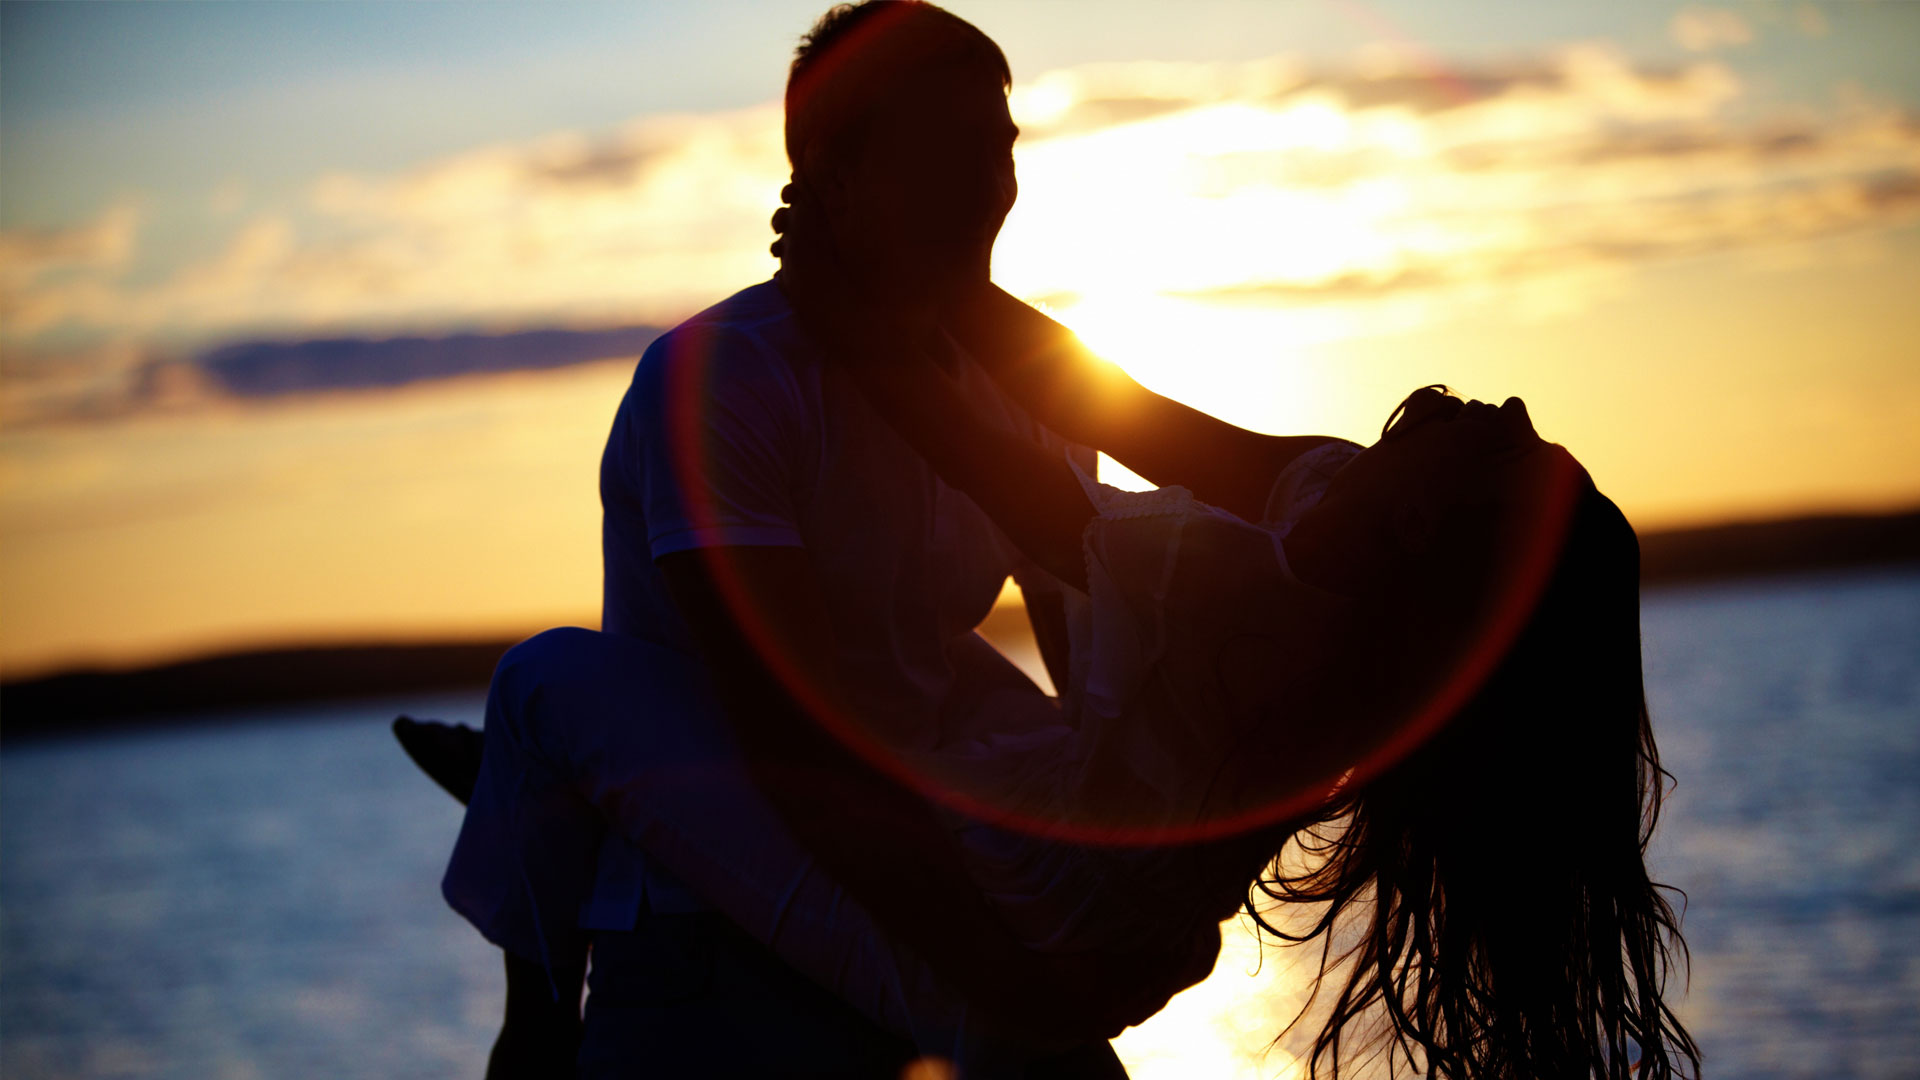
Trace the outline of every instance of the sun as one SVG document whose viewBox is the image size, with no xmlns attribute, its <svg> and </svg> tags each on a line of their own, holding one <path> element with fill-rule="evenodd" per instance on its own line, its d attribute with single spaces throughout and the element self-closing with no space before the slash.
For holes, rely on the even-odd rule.
<svg viewBox="0 0 1920 1080">
<path fill-rule="evenodd" d="M 1310 97 L 1279 108 L 1224 101 L 1088 131 L 1055 131 L 1015 147 L 1022 192 L 995 249 L 994 278 L 1016 295 L 1039 301 L 1099 356 L 1119 366 L 1150 389 L 1242 426 L 1275 434 L 1338 431 L 1329 413 L 1342 382 L 1328 348 L 1362 332 L 1351 306 L 1311 301 L 1314 291 L 1301 285 L 1360 272 L 1390 244 L 1381 217 L 1393 210 L 1379 199 L 1278 183 L 1268 174 L 1275 154 L 1297 149 L 1338 150 L 1353 140 L 1352 119 L 1333 101 Z M 1045 132 L 1072 104 L 1078 89 L 1049 83 L 1031 88 L 1019 101 L 1023 125 Z"/>
<path fill-rule="evenodd" d="M 1328 423 L 1331 387 L 1313 340 L 1328 332 L 1317 317 L 1292 317 L 1284 310 L 1214 304 L 1151 293 L 1116 291 L 1039 304 L 1047 313 L 1074 331 L 1093 354 L 1117 366 L 1149 389 L 1243 427 L 1270 433 L 1295 434 L 1323 430 Z M 1102 456 L 1101 478 L 1114 485 L 1138 489 L 1146 483 Z"/>
</svg>

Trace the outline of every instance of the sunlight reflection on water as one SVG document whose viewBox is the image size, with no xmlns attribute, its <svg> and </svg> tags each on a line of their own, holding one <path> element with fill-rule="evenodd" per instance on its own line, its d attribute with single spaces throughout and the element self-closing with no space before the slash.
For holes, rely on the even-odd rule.
<svg viewBox="0 0 1920 1080">
<path fill-rule="evenodd" d="M 4 745 L 0 831 L 0 1072 L 9 1077 L 481 1076 L 501 997 L 496 955 L 439 901 L 437 882 L 460 812 L 395 751 L 384 721 L 399 708 L 477 723 L 478 697 L 298 709 L 232 722 Z M 1650 695 L 1665 761 L 1679 779 L 1653 850 L 1654 875 L 1690 892 L 1685 925 L 1694 960 L 1691 990 L 1679 1010 L 1708 1053 L 1708 1075 L 1745 1078 L 1913 1076 L 1920 1065 L 1920 738 L 1920 572 L 1667 590 L 1647 597 L 1644 622 Z M 1236 920 L 1213 976 L 1116 1042 L 1135 1079 L 1285 1076 L 1301 1035 L 1266 1053 L 1305 986 L 1291 953 L 1259 948 Z"/>
</svg>

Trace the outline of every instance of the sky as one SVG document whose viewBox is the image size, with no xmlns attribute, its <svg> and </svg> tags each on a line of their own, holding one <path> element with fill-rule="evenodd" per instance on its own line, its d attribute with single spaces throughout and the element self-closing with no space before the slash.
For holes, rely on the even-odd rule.
<svg viewBox="0 0 1920 1080">
<path fill-rule="evenodd" d="M 497 635 L 596 618 L 599 588 L 596 459 L 633 359 L 371 390 L 235 399 L 195 376 L 194 358 L 231 341 L 671 323 L 771 273 L 766 222 L 785 176 L 778 105 L 787 57 L 819 5 L 767 1 L 688 4 L 0 3 L 0 676 L 83 662 L 133 663 L 261 642 Z M 1407 389 L 1441 380 L 1479 397 L 1525 396 L 1542 434 L 1568 445 L 1641 529 L 1829 510 L 1887 510 L 1920 504 L 1920 64 L 1920 5 L 1901 3 L 1185 3 L 955 3 L 1002 46 L 1013 68 L 1021 196 L 995 255 L 995 278 L 1048 309 L 1149 385 L 1250 427 L 1367 439 Z"/>
</svg>

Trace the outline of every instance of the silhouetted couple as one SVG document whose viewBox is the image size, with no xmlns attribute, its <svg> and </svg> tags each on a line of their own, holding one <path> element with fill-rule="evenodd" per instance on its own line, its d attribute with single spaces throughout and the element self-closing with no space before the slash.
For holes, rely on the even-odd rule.
<svg viewBox="0 0 1920 1080">
<path fill-rule="evenodd" d="M 776 221 L 783 271 L 691 318 L 649 348 L 617 413 L 602 461 L 604 630 L 550 630 L 514 647 L 495 672 L 478 760 L 469 732 L 401 720 L 396 730 L 426 768 L 471 802 L 443 887 L 448 900 L 507 955 L 508 1005 L 491 1075 L 682 1076 L 896 1076 L 916 1058 L 952 1063 L 964 1077 L 1125 1076 L 1106 1041 L 1212 971 L 1222 921 L 1260 895 L 1262 925 L 1282 938 L 1342 942 L 1321 964 L 1328 991 L 1312 1065 L 1331 1073 L 1374 1038 L 1440 1076 L 1662 1076 L 1698 1055 L 1660 996 L 1675 919 L 1643 868 L 1661 777 L 1642 692 L 1635 534 L 1564 448 L 1540 440 L 1518 398 L 1497 407 L 1425 387 L 1399 403 L 1376 444 L 1248 432 L 1155 395 L 1087 355 L 1069 332 L 990 283 L 990 249 L 1015 196 L 1006 59 L 978 29 L 933 5 L 888 0 L 831 10 L 801 42 L 786 92 L 786 139 L 795 179 Z M 974 633 L 1010 575 L 1021 585 L 1057 702 Z M 1163 486 L 1135 494 L 1096 482 L 1091 447 Z"/>
</svg>

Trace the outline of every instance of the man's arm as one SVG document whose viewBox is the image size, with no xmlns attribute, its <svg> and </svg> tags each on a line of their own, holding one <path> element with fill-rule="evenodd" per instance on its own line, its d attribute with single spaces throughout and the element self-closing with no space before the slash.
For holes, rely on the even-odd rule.
<svg viewBox="0 0 1920 1080">
<path fill-rule="evenodd" d="M 1067 617 L 1068 608 L 1067 585 L 1043 570 L 1030 559 L 1022 558 L 1015 561 L 1011 572 L 1022 593 L 1025 610 L 1040 655 L 1057 693 L 1065 693 L 1070 681 L 1071 649 Z M 1096 453 L 1086 446 L 1065 446 L 1061 450 L 1090 476 L 1096 470 Z M 1047 432 L 1040 437 L 1044 440 L 1058 440 L 1057 433 Z"/>
<path fill-rule="evenodd" d="M 1074 963 L 1021 948 L 965 873 L 954 839 L 917 795 L 892 781 L 822 730 L 815 715 L 848 716 L 820 584 L 797 527 L 795 463 L 804 459 L 812 418 L 787 364 L 757 337 L 720 322 L 683 325 L 650 347 L 626 404 L 632 423 L 617 423 L 608 449 L 622 483 L 645 509 L 651 558 L 706 664 L 754 779 L 803 845 L 901 942 L 1012 1030 L 1107 1036 L 1145 1016 L 1111 1008 L 1117 989 L 1142 981 L 1080 975 L 1093 961 Z"/>
<path fill-rule="evenodd" d="M 664 555 L 656 563 L 708 666 L 754 780 L 799 839 L 882 926 L 1011 1031 L 1067 1038 L 1110 1037 L 1151 1012 L 1156 1003 L 1129 1000 L 1125 988 L 1153 981 L 1141 978 L 1136 957 L 1047 955 L 1026 948 L 1014 939 L 964 870 L 956 842 L 920 797 L 858 756 L 822 728 L 809 708 L 858 724 L 837 681 L 831 632 L 817 579 L 804 548 L 720 547 Z"/>
<path fill-rule="evenodd" d="M 1147 390 L 1117 367 L 1092 354 L 1070 330 L 994 285 L 988 285 L 948 310 L 946 326 L 988 372 L 1039 421 L 1070 440 L 1101 449 L 1155 484 L 1187 486 L 1199 499 L 1257 522 L 1275 477 L 1294 457 L 1327 441 L 1326 436 L 1271 436 L 1243 429 Z"/>
</svg>

